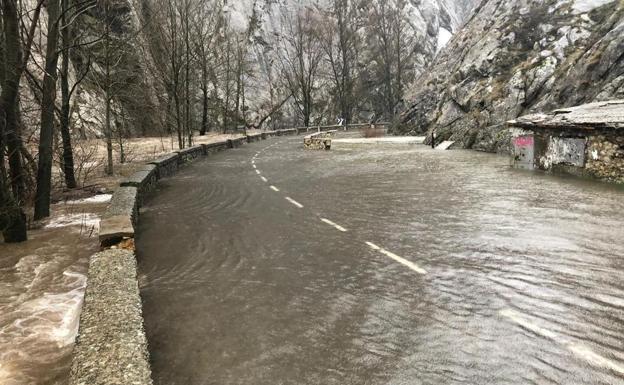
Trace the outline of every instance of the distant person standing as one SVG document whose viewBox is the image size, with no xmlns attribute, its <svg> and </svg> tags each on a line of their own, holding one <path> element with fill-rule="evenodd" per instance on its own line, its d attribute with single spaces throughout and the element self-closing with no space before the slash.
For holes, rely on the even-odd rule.
<svg viewBox="0 0 624 385">
<path fill-rule="evenodd" d="M 431 148 L 434 149 L 435 149 L 435 133 L 432 129 L 431 136 Z"/>
</svg>

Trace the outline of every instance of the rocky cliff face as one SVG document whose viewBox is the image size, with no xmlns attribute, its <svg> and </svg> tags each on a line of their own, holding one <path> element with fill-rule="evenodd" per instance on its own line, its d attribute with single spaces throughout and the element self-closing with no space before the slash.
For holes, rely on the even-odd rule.
<svg viewBox="0 0 624 385">
<path fill-rule="evenodd" d="M 400 129 L 405 132 L 420 133 L 434 130 L 439 138 L 459 141 L 464 147 L 488 151 L 506 151 L 509 141 L 504 122 L 524 114 L 590 102 L 624 97 L 624 0 L 484 0 L 475 10 L 469 21 L 452 39 L 421 78 L 414 85 L 409 99 L 411 104 L 403 116 L 404 125 Z"/>
<path fill-rule="evenodd" d="M 141 1 L 127 0 L 108 0 L 104 2 L 99 2 L 85 12 L 77 19 L 75 30 L 78 48 L 72 51 L 72 63 L 76 77 L 88 70 L 86 77 L 78 91 L 74 109 L 76 124 L 87 137 L 91 135 L 102 136 L 105 116 L 105 107 L 104 100 L 107 89 L 113 101 L 112 105 L 113 125 L 118 129 L 125 129 L 124 135 L 155 135 L 163 132 L 162 122 L 164 118 L 158 105 L 157 95 L 162 91 L 157 89 L 153 60 L 147 48 L 146 35 L 150 30 L 145 27 L 144 12 Z M 122 121 L 130 123 L 121 128 Z M 103 40 L 93 45 L 89 42 Z"/>
<path fill-rule="evenodd" d="M 233 24 L 238 30 L 246 30 L 253 15 L 258 22 L 255 32 L 254 46 L 250 48 L 253 53 L 256 70 L 260 75 L 257 80 L 261 83 L 249 87 L 259 93 L 250 97 L 250 102 L 268 99 L 267 93 L 278 83 L 281 76 L 277 67 L 275 57 L 284 33 L 288 33 L 282 24 L 286 18 L 295 14 L 297 10 L 306 7 L 325 9 L 331 8 L 332 0 L 313 1 L 309 0 L 238 0 L 228 3 L 227 11 Z M 403 9 L 408 26 L 406 38 L 413 47 L 413 57 L 410 64 L 416 75 L 420 75 L 425 68 L 430 65 L 438 52 L 448 43 L 450 39 L 462 26 L 479 0 L 407 0 Z M 370 64 L 378 58 L 365 44 L 359 53 L 358 67 L 365 73 Z M 358 8 L 360 23 L 364 23 L 360 31 L 364 35 L 368 27 L 365 21 L 370 10 L 371 1 L 387 1 L 385 0 L 367 0 L 361 2 Z M 368 112 L 367 107 L 362 107 L 360 113 Z"/>
</svg>

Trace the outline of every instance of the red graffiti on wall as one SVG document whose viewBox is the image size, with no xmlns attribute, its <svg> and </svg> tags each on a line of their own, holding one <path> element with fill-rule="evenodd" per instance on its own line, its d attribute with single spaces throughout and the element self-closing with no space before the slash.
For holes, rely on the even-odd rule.
<svg viewBox="0 0 624 385">
<path fill-rule="evenodd" d="M 521 136 L 514 138 L 513 142 L 516 147 L 529 147 L 534 145 L 534 140 L 533 136 Z"/>
</svg>

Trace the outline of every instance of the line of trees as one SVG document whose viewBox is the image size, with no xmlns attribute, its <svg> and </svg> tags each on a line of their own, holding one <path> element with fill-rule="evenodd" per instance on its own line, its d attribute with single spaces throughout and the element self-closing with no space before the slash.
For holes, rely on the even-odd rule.
<svg viewBox="0 0 624 385">
<path fill-rule="evenodd" d="M 409 3 L 405 0 L 333 0 L 326 6 L 301 6 L 283 16 L 281 45 L 277 52 L 284 81 L 283 87 L 289 89 L 293 96 L 292 100 L 297 117 L 296 124 L 306 125 L 338 119 L 347 124 L 355 120 L 369 119 L 392 120 L 396 115 L 403 99 L 405 84 L 413 81 L 416 73 L 414 57 L 418 49 L 414 33 L 409 24 Z"/>
<path fill-rule="evenodd" d="M 414 54 L 416 49 L 406 16 L 407 0 L 332 0 L 323 6 L 299 3 L 294 0 L 286 7 L 270 2 L 254 3 L 242 23 L 227 0 L 149 0 L 140 2 L 103 0 L 0 0 L 0 228 L 7 243 L 27 240 L 28 217 L 37 220 L 49 217 L 52 192 L 58 187 L 73 189 L 79 187 L 82 167 L 76 164 L 76 147 L 90 137 L 100 137 L 106 148 L 104 174 L 115 174 L 115 148 L 119 153 L 119 162 L 125 162 L 124 140 L 130 136 L 167 135 L 175 139 L 179 148 L 191 146 L 197 136 L 213 131 L 224 133 L 270 125 L 311 125 L 334 122 L 339 118 L 345 123 L 362 119 L 361 111 L 379 119 L 392 119 L 403 97 L 404 87 L 414 76 Z M 260 10 L 278 6 L 280 23 L 269 32 Z M 84 95 L 96 100 L 98 105 L 85 112 Z M 82 115 L 97 115 L 97 119 L 83 119 Z"/>
</svg>

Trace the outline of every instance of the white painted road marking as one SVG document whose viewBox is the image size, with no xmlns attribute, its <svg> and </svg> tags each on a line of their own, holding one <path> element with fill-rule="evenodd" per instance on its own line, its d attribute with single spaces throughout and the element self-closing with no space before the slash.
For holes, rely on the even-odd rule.
<svg viewBox="0 0 624 385">
<path fill-rule="evenodd" d="M 328 219 L 322 218 L 321 217 L 321 221 L 334 227 L 340 231 L 345 232 L 347 232 L 347 229 L 343 227 Z"/>
<path fill-rule="evenodd" d="M 279 189 L 276 187 L 272 185 L 269 187 L 274 191 L 279 192 Z"/>
<path fill-rule="evenodd" d="M 624 366 L 623 366 L 596 353 L 588 347 L 583 345 L 570 342 L 557 334 L 532 323 L 526 319 L 519 313 L 511 309 L 504 309 L 498 313 L 524 328 L 533 332 L 534 333 L 552 340 L 567 347 L 568 350 L 578 357 L 584 360 L 592 365 L 607 368 L 620 374 L 624 374 Z"/>
<path fill-rule="evenodd" d="M 427 274 L 427 271 L 421 268 L 417 265 L 412 262 L 405 259 L 397 255 L 378 246 L 370 242 L 365 243 L 374 250 L 379 251 L 379 252 L 404 265 L 416 272 L 422 274 Z"/>
<path fill-rule="evenodd" d="M 260 171 L 256 169 L 257 170 L 255 170 L 257 174 L 261 174 L 261 172 Z"/>
<path fill-rule="evenodd" d="M 254 169 L 257 169 L 257 166 L 254 164 L 252 165 Z"/>
<path fill-rule="evenodd" d="M 267 178 L 266 178 L 263 176 L 261 176 L 261 178 L 264 182 L 268 182 Z"/>
<path fill-rule="evenodd" d="M 285 199 L 291 203 L 299 208 L 303 208 L 304 206 L 298 202 L 289 197 L 285 197 Z"/>
</svg>

